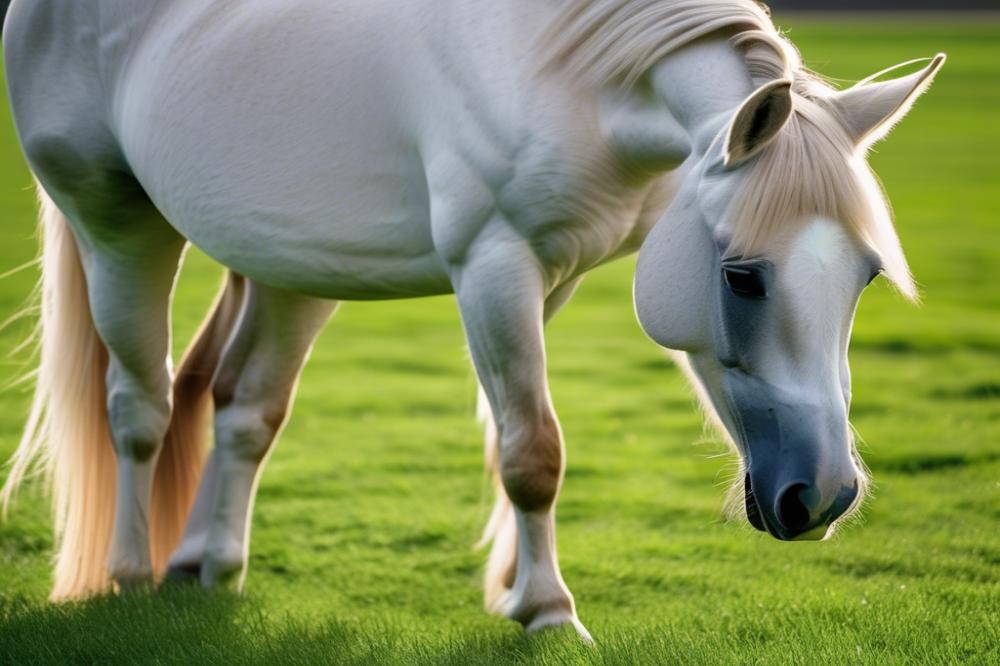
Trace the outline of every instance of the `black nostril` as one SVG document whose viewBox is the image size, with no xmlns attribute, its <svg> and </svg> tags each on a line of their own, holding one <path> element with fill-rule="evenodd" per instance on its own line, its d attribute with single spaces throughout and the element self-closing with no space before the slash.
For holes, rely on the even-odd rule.
<svg viewBox="0 0 1000 666">
<path fill-rule="evenodd" d="M 802 501 L 801 496 L 809 487 L 801 482 L 787 487 L 779 497 L 777 505 L 778 518 L 783 528 L 791 532 L 799 532 L 805 529 L 811 521 L 810 510 Z"/>
<path fill-rule="evenodd" d="M 754 495 L 749 473 L 747 473 L 745 479 L 745 507 L 748 520 L 753 527 L 760 531 L 767 531 L 761 515 L 759 507 Z"/>
</svg>

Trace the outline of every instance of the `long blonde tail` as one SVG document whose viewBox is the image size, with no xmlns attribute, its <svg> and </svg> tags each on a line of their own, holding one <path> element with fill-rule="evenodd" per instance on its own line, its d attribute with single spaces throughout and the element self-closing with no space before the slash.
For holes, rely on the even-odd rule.
<svg viewBox="0 0 1000 666">
<path fill-rule="evenodd" d="M 484 393 L 480 387 L 477 406 L 477 417 L 484 426 L 485 436 L 485 456 L 487 472 L 492 476 L 495 496 L 494 505 L 478 547 L 484 547 L 492 543 L 484 578 L 484 598 L 486 609 L 496 611 L 499 603 L 503 596 L 513 585 L 516 573 L 517 545 L 517 531 L 512 503 L 506 493 L 500 478 L 499 461 L 499 441 L 497 429 L 487 400 Z"/>
<path fill-rule="evenodd" d="M 245 277 L 227 271 L 224 285 L 211 311 L 181 361 L 173 386 L 173 408 L 171 421 L 156 468 L 150 507 L 151 556 L 155 575 L 159 578 L 165 572 L 170 556 L 180 541 L 186 520 L 194 500 L 201 475 L 213 408 L 211 392 L 212 379 L 225 346 L 241 312 L 245 291 Z"/>
<path fill-rule="evenodd" d="M 34 396 L 22 438 L 10 464 L 10 472 L 0 495 L 5 509 L 25 476 L 38 467 L 43 470 L 53 497 L 56 548 L 53 599 L 77 597 L 106 590 L 109 586 L 106 565 L 114 518 L 116 462 L 107 420 L 105 382 L 108 356 L 91 319 L 87 286 L 76 242 L 63 214 L 39 187 L 42 262 L 40 322 L 38 328 L 40 356 Z"/>
</svg>

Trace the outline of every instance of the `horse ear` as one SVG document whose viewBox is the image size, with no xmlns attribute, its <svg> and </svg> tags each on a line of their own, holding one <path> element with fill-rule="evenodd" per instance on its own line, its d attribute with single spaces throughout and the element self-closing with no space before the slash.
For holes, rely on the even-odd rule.
<svg viewBox="0 0 1000 666">
<path fill-rule="evenodd" d="M 947 57 L 943 54 L 937 54 L 928 66 L 916 73 L 888 81 L 872 83 L 873 80 L 889 72 L 920 61 L 909 61 L 874 74 L 850 88 L 834 94 L 832 100 L 852 138 L 859 147 L 866 148 L 885 136 L 891 129 L 909 110 L 917 98 L 927 89 Z"/>
<path fill-rule="evenodd" d="M 793 103 L 791 95 L 791 81 L 783 78 L 768 83 L 760 87 L 745 100 L 736 113 L 728 131 L 724 149 L 724 164 L 728 167 L 737 165 L 755 155 L 775 138 L 790 116 L 793 110 Z"/>
</svg>

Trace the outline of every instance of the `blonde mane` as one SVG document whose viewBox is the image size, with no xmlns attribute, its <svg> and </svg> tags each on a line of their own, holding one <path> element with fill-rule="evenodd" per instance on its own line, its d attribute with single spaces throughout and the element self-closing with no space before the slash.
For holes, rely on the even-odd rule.
<svg viewBox="0 0 1000 666">
<path fill-rule="evenodd" d="M 916 289 L 894 228 L 889 208 L 879 183 L 849 135 L 834 105 L 829 102 L 835 89 L 803 66 L 798 51 L 774 26 L 765 6 L 752 0 L 568 0 L 544 36 L 547 67 L 557 68 L 573 79 L 593 85 L 635 86 L 661 58 L 708 34 L 721 31 L 732 33 L 732 43 L 744 53 L 748 70 L 756 85 L 782 78 L 792 81 L 794 112 L 778 136 L 743 168 L 745 177 L 727 214 L 734 233 L 728 253 L 750 257 L 759 254 L 784 225 L 800 223 L 818 215 L 839 221 L 854 236 L 881 255 L 886 276 L 907 298 L 916 299 Z"/>
</svg>

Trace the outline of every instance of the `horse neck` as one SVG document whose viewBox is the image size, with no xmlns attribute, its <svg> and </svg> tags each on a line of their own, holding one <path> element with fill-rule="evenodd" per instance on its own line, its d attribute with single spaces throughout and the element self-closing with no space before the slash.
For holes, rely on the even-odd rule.
<svg viewBox="0 0 1000 666">
<path fill-rule="evenodd" d="M 731 44 L 727 35 L 713 34 L 697 40 L 664 57 L 650 72 L 650 79 L 654 90 L 688 134 L 695 153 L 705 153 L 721 126 L 726 123 L 742 102 L 752 93 L 754 86 L 745 59 Z"/>
</svg>

